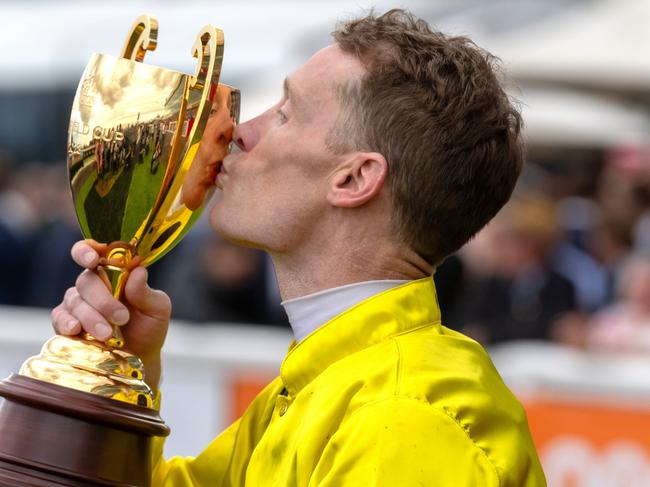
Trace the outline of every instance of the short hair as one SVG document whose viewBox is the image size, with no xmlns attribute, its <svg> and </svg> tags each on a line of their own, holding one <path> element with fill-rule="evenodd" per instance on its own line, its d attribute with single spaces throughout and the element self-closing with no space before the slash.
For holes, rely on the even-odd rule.
<svg viewBox="0 0 650 487">
<path fill-rule="evenodd" d="M 523 146 L 520 136 L 522 125 L 521 116 L 501 85 L 497 59 L 465 37 L 452 37 L 433 30 L 423 21 L 406 11 L 394 9 L 380 16 L 371 15 L 339 25 L 333 36 L 339 47 L 360 60 L 366 71 L 361 80 L 337 87 L 342 102 L 339 117 L 327 138 L 328 147 L 337 153 L 353 150 L 369 150 L 381 153 L 388 160 L 388 179 L 393 205 L 392 222 L 400 240 L 432 264 L 437 264 L 468 241 L 494 216 L 510 197 L 523 164 Z"/>
</svg>

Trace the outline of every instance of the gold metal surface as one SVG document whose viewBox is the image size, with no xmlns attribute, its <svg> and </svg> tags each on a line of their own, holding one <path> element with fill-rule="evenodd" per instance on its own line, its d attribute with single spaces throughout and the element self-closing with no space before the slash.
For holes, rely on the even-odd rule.
<svg viewBox="0 0 650 487">
<path fill-rule="evenodd" d="M 190 75 L 141 63 L 147 51 L 156 49 L 159 23 L 145 14 L 134 22 L 119 58 L 98 54 L 93 55 L 82 77 L 73 103 L 68 138 L 68 170 L 75 209 L 84 236 L 108 244 L 108 251 L 102 258 L 98 271 L 116 298 L 121 299 L 128 272 L 136 266 L 151 264 L 175 246 L 199 217 L 203 207 L 213 190 L 220 163 L 228 152 L 234 124 L 238 121 L 240 96 L 237 89 L 218 83 L 223 55 L 223 32 L 209 24 L 201 29 L 190 53 L 197 58 L 196 73 Z M 55 337 L 45 345 L 41 354 L 28 360 L 20 371 L 23 375 L 133 403 L 151 405 L 151 392 L 144 382 L 142 364 L 137 358 L 119 349 L 125 346 L 119 327 L 113 325 L 113 336 L 103 345 L 89 335 L 79 338 Z M 210 129 L 210 150 L 198 150 L 207 125 Z"/>
<path fill-rule="evenodd" d="M 147 14 L 142 14 L 136 19 L 131 28 L 130 33 L 125 42 L 120 57 L 140 62 L 142 62 L 147 50 L 154 51 L 157 47 L 158 25 L 157 19 Z"/>
<path fill-rule="evenodd" d="M 20 374 L 51 383 L 151 408 L 153 404 L 152 391 L 144 381 L 144 368 L 139 358 L 123 350 L 114 349 L 99 342 L 61 336 L 55 336 L 44 345 L 40 354 L 27 360 L 20 369 Z"/>
</svg>

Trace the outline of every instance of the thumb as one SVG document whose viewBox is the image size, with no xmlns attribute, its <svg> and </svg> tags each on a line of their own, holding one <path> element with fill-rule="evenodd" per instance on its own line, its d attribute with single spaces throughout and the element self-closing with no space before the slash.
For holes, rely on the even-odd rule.
<svg viewBox="0 0 650 487">
<path fill-rule="evenodd" d="M 130 272 L 124 291 L 125 297 L 128 303 L 136 308 L 143 313 L 158 320 L 168 320 L 171 314 L 171 302 L 169 296 L 162 291 L 153 289 L 147 284 L 148 272 L 144 267 L 137 267 Z"/>
</svg>

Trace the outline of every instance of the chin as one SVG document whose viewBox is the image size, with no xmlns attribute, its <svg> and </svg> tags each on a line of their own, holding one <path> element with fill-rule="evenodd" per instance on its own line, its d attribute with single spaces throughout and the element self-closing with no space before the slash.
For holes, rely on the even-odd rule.
<svg viewBox="0 0 650 487">
<path fill-rule="evenodd" d="M 229 242 L 237 245 L 259 249 L 265 249 L 263 242 L 258 242 L 251 233 L 252 228 L 241 225 L 241 220 L 231 212 L 226 212 L 218 200 L 212 208 L 209 215 L 209 221 L 212 228 L 221 238 Z"/>
<path fill-rule="evenodd" d="M 222 207 L 222 202 L 217 197 L 215 203 L 210 210 L 209 217 L 209 221 L 210 225 L 216 233 L 225 238 L 226 238 L 228 222 L 227 221 L 227 214 Z"/>
</svg>

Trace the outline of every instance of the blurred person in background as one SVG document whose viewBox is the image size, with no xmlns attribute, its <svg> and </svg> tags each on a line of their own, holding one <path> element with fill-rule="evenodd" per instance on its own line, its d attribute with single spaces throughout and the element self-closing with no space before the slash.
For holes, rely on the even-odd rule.
<svg viewBox="0 0 650 487">
<path fill-rule="evenodd" d="M 627 258 L 622 267 L 618 287 L 618 298 L 615 303 L 596 314 L 590 321 L 586 330 L 585 342 L 588 347 L 597 350 L 605 350 L 614 352 L 650 354 L 650 252 L 633 254 Z"/>
<path fill-rule="evenodd" d="M 60 301 L 60 293 L 75 283 L 78 272 L 75 264 L 70 257 L 68 249 L 81 237 L 81 233 L 71 198 L 65 163 L 62 161 L 54 164 L 40 164 L 37 168 L 38 173 L 33 183 L 38 194 L 35 204 L 39 215 L 39 224 L 31 233 L 27 250 L 29 257 L 25 268 L 28 278 L 23 294 L 23 304 L 28 306 L 51 307 Z"/>
<path fill-rule="evenodd" d="M 150 280 L 152 284 L 168 293 L 174 305 L 174 318 L 195 322 L 225 322 L 288 326 L 286 315 L 279 304 L 279 297 L 272 269 L 265 254 L 258 250 L 235 245 L 215 235 L 209 228 L 205 219 L 200 219 L 192 231 L 164 261 L 164 265 L 154 268 Z"/>
<path fill-rule="evenodd" d="M 485 344 L 524 339 L 550 339 L 555 322 L 564 314 L 575 309 L 575 291 L 571 282 L 551 268 L 548 258 L 559 238 L 554 205 L 541 195 L 518 194 L 504 208 L 467 250 L 480 255 L 472 257 L 474 262 L 480 261 L 483 269 L 478 280 L 466 290 L 465 306 L 461 318 L 460 330 Z"/>
<path fill-rule="evenodd" d="M 555 255 L 555 268 L 569 278 L 573 277 L 577 283 L 576 287 L 583 290 L 583 299 L 575 312 L 565 313 L 557 321 L 552 331 L 552 339 L 558 343 L 583 348 L 586 344 L 586 338 L 592 315 L 611 305 L 616 300 L 616 289 L 620 282 L 620 270 L 622 262 L 628 257 L 631 247 L 631 235 L 629 222 L 622 221 L 618 218 L 605 215 L 599 206 L 598 222 L 585 234 L 585 249 L 588 253 L 575 249 L 568 249 L 566 244 Z M 584 297 L 587 289 L 597 290 L 598 300 L 587 300 Z M 576 277 L 575 271 L 582 273 Z M 594 291 L 590 296 L 597 296 Z"/>
<path fill-rule="evenodd" d="M 598 196 L 598 200 L 605 213 L 619 223 L 623 223 L 627 227 L 623 230 L 630 233 L 629 238 L 626 234 L 625 240 L 629 239 L 636 250 L 643 250 L 646 245 L 650 244 L 650 235 L 645 235 L 644 229 L 645 223 L 650 217 L 650 147 L 623 147 L 611 150 L 605 154 L 606 165 L 601 178 Z"/>
<path fill-rule="evenodd" d="M 623 221 L 619 218 L 606 216 L 601 217 L 601 222 L 595 226 L 588 245 L 591 254 L 599 264 L 605 275 L 606 279 L 606 293 L 603 301 L 603 305 L 608 305 L 613 302 L 616 296 L 616 288 L 620 270 L 622 264 L 628 255 L 632 248 L 632 222 L 628 221 Z"/>
<path fill-rule="evenodd" d="M 569 280 L 574 285 L 578 312 L 591 313 L 607 304 L 611 298 L 611 281 L 609 273 L 595 253 L 598 249 L 601 259 L 613 262 L 613 244 L 619 241 L 608 241 L 610 227 L 602 223 L 602 210 L 597 201 L 590 197 L 571 194 L 560 199 L 556 207 L 556 220 L 560 231 L 559 239 L 549 255 L 549 265 L 557 272 Z"/>
<path fill-rule="evenodd" d="M 4 304 L 27 306 L 51 307 L 59 301 L 61 292 L 74 283 L 78 272 L 74 262 L 70 259 L 68 249 L 81 236 L 69 192 L 64 163 L 52 164 L 30 162 L 15 165 L 4 188 L 0 193 L 0 233 L 3 258 L 7 259 L 0 282 L 0 301 Z"/>
<path fill-rule="evenodd" d="M 273 259 L 278 282 L 295 338 L 277 378 L 258 395 L 243 416 L 213 441 L 198 458 L 163 460 L 161 438 L 155 442 L 153 484 L 159 486 L 222 485 L 340 485 L 545 486 L 545 481 L 522 406 L 508 390 L 484 350 L 476 342 L 442 325 L 432 275 L 433 267 L 464 244 L 494 216 L 510 197 L 523 163 L 520 116 L 504 91 L 492 57 L 466 38 L 445 36 L 405 11 L 393 10 L 379 17 L 372 15 L 343 24 L 334 32 L 335 43 L 322 50 L 286 79 L 282 100 L 257 117 L 234 128 L 233 139 L 240 150 L 225 158 L 216 181 L 223 190 L 210 215 L 214 230 L 230 241 L 266 250 Z M 111 337 L 111 325 L 127 324 L 123 334 L 132 351 L 143 359 L 149 384 L 157 390 L 161 372 L 160 354 L 171 313 L 170 297 L 148 287 L 144 268 L 133 269 L 124 289 L 128 307 L 114 299 L 94 270 L 105 247 L 89 241 L 76 243 L 72 251 L 75 261 L 87 268 L 51 315 L 59 333 L 75 335 L 85 329 L 101 341 Z M 210 157 L 216 144 L 207 129 L 197 157 Z"/>
<path fill-rule="evenodd" d="M 647 161 L 647 173 L 644 179 L 644 183 L 637 186 L 635 191 L 638 204 L 641 209 L 639 217 L 635 223 L 632 231 L 633 239 L 633 245 L 636 251 L 643 252 L 650 252 L 650 155 Z"/>
<path fill-rule="evenodd" d="M 8 153 L 0 151 L 0 289 L 0 304 L 22 304 L 22 292 L 25 287 L 26 276 L 18 271 L 24 268 L 27 257 L 25 247 L 29 234 L 32 228 L 33 212 L 27 199 L 17 190 L 13 186 L 13 179 L 14 162 Z"/>
</svg>

